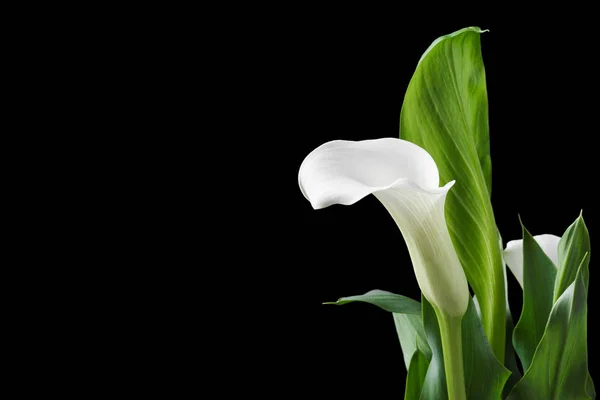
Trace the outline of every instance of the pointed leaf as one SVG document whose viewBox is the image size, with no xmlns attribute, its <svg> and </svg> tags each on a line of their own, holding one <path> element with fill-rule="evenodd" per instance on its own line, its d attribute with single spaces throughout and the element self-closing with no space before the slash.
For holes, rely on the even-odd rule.
<svg viewBox="0 0 600 400">
<path fill-rule="evenodd" d="M 354 302 L 366 302 L 377 306 L 389 312 L 392 312 L 404 359 L 405 365 L 408 371 L 410 365 L 410 361 L 416 349 L 419 349 L 429 360 L 431 357 L 431 351 L 428 346 L 421 318 L 421 306 L 419 302 L 404 296 L 381 290 L 376 289 L 368 292 L 362 295 L 343 297 L 334 302 L 327 302 L 323 304 L 343 305 Z"/>
<path fill-rule="evenodd" d="M 514 330 L 514 324 L 510 308 L 508 293 L 507 270 L 507 266 L 503 259 L 503 267 L 505 287 L 506 307 L 506 335 L 505 352 L 504 364 L 511 373 L 502 391 L 502 398 L 506 398 L 510 391 L 522 377 L 522 375 L 519 369 L 516 358 L 516 354 L 512 345 L 510 338 L 512 338 Z M 501 251 L 504 247 L 503 244 L 503 240 L 498 229 L 498 244 Z"/>
<path fill-rule="evenodd" d="M 432 353 L 426 338 L 421 316 L 410 314 L 405 314 L 393 313 L 394 322 L 396 327 L 397 334 L 400 342 L 406 368 L 409 370 L 411 357 L 417 350 L 422 352 L 429 361 L 432 357 Z"/>
<path fill-rule="evenodd" d="M 509 394 L 511 389 L 515 386 L 522 377 L 522 375 L 519 369 L 516 358 L 516 354 L 510 339 L 506 341 L 505 358 L 504 364 L 511 373 L 502 391 L 502 398 L 505 398 Z M 514 330 L 514 325 L 511 313 L 507 302 L 507 314 L 506 337 L 508 339 L 512 338 Z"/>
<path fill-rule="evenodd" d="M 495 400 L 499 399 L 510 373 L 496 358 L 486 337 L 474 303 L 471 299 L 470 303 L 462 322 L 462 345 L 466 394 L 468 400 Z M 444 395 L 440 394 L 440 387 L 442 380 L 445 386 L 445 375 L 443 364 L 443 354 L 441 346 L 441 338 L 434 310 L 424 297 L 422 298 L 423 318 L 428 339 L 433 352 L 430 368 L 434 368 L 429 378 L 429 370 L 424 383 L 424 393 L 432 397 L 426 397 L 433 399 L 446 395 L 445 389 Z M 432 382 L 434 377 L 438 377 L 438 382 Z M 439 378 L 441 373 L 444 379 Z"/>
<path fill-rule="evenodd" d="M 589 375 L 589 371 L 587 376 L 586 383 L 586 392 L 591 399 L 595 399 L 596 397 L 596 393 L 594 384 L 590 374 Z"/>
<path fill-rule="evenodd" d="M 421 351 L 417 350 L 414 353 L 411 359 L 406 381 L 405 396 L 405 400 L 410 400 L 419 399 L 426 374 L 429 364 L 429 360 Z"/>
<path fill-rule="evenodd" d="M 462 337 L 465 383 L 467 399 L 490 400 L 494 399 L 499 399 L 506 381 L 509 377 L 510 373 L 496 358 L 486 337 L 480 320 L 477 314 L 473 301 L 471 301 L 462 322 Z"/>
<path fill-rule="evenodd" d="M 553 399 L 586 400 L 592 398 L 587 391 L 588 366 L 587 357 L 587 295 L 582 271 L 588 266 L 582 262 L 575 280 L 563 293 L 553 307 L 542 339 L 539 344 L 529 368 L 525 373 L 522 380 L 514 387 L 509 397 L 510 400 Z"/>
<path fill-rule="evenodd" d="M 554 264 L 523 225 L 523 306 L 521 316 L 514 330 L 513 337 L 513 344 L 523 366 L 524 371 L 528 369 L 538 344 L 543 335 L 553 303 L 553 293 L 556 271 Z"/>
<path fill-rule="evenodd" d="M 353 302 L 366 302 L 378 306 L 383 309 L 390 312 L 399 313 L 421 315 L 421 307 L 419 302 L 404 296 L 381 290 L 376 289 L 368 292 L 362 295 L 343 297 L 334 302 L 327 302 L 323 304 L 327 304 L 342 305 Z"/>
<path fill-rule="evenodd" d="M 487 92 L 480 43 L 480 28 L 470 27 L 442 37 L 433 42 L 422 57 L 411 80 L 405 96 L 400 118 L 400 137 L 419 145 L 430 153 L 438 167 L 442 184 L 456 179 L 456 185 L 449 194 L 445 206 L 446 218 L 453 242 L 469 282 L 480 302 L 484 328 L 496 355 L 503 359 L 505 340 L 505 311 L 504 286 L 501 254 L 497 244 L 496 227 L 490 199 L 491 187 L 491 163 L 489 145 Z"/>
<path fill-rule="evenodd" d="M 428 343 L 432 352 L 432 357 L 423 384 L 420 400 L 448 400 L 446 377 L 444 367 L 444 363 L 440 330 L 436 315 L 432 306 L 423 295 L 422 298 L 422 319 Z"/>
<path fill-rule="evenodd" d="M 590 242 L 589 233 L 581 214 L 574 223 L 566 230 L 561 239 L 558 246 L 558 271 L 555 284 L 554 293 L 554 300 L 556 301 L 564 291 L 574 280 L 578 269 L 586 253 L 589 254 L 585 262 L 589 263 L 590 254 Z M 586 288 L 588 287 L 588 269 L 586 265 L 584 269 L 584 275 L 583 277 Z"/>
</svg>

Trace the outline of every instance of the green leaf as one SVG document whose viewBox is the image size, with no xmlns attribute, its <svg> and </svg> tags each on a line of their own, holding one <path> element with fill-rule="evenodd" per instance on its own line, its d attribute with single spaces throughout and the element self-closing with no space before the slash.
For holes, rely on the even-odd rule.
<svg viewBox="0 0 600 400">
<path fill-rule="evenodd" d="M 590 398 L 595 399 L 596 397 L 596 393 L 594 384 L 590 374 L 589 375 L 589 371 L 587 376 L 586 383 L 586 392 Z"/>
<path fill-rule="evenodd" d="M 557 300 L 553 307 L 542 339 L 536 351 L 530 366 L 526 371 L 521 381 L 514 387 L 509 396 L 509 400 L 542 400 L 553 399 L 585 400 L 593 398 L 586 390 L 588 374 L 587 349 L 587 296 L 584 278 L 584 270 L 588 268 L 585 259 L 581 264 L 575 279 Z"/>
<path fill-rule="evenodd" d="M 444 363 L 440 330 L 436 315 L 432 306 L 423 295 L 422 298 L 422 319 L 427 340 L 432 352 L 432 356 L 423 384 L 420 400 L 448 400 L 446 377 L 444 367 Z"/>
<path fill-rule="evenodd" d="M 427 341 L 421 317 L 420 315 L 393 313 L 394 322 L 401 347 L 406 367 L 409 371 L 411 358 L 417 350 L 422 352 L 429 361 L 432 357 L 432 353 Z"/>
<path fill-rule="evenodd" d="M 377 306 L 387 311 L 397 313 L 421 315 L 421 307 L 419 302 L 404 296 L 381 290 L 372 290 L 362 295 L 343 297 L 334 302 L 327 302 L 322 304 L 327 304 L 342 305 L 356 301 L 369 303 Z"/>
<path fill-rule="evenodd" d="M 486 337 L 480 320 L 477 314 L 473 301 L 471 300 L 466 313 L 462 321 L 462 337 L 464 368 L 467 399 L 490 400 L 495 399 L 499 399 L 506 381 L 511 374 L 496 358 Z"/>
<path fill-rule="evenodd" d="M 416 350 L 411 358 L 406 381 L 405 396 L 405 400 L 419 400 L 423 384 L 429 364 L 429 360 L 421 351 Z"/>
<path fill-rule="evenodd" d="M 576 220 L 564 233 L 559 243 L 558 250 L 558 270 L 554 290 L 554 301 L 556 301 L 568 286 L 574 281 L 578 268 L 586 253 L 588 254 L 586 263 L 589 263 L 590 251 L 590 242 L 589 233 L 581 214 Z M 586 265 L 584 269 L 584 275 L 583 277 L 586 288 L 588 287 L 588 269 Z"/>
<path fill-rule="evenodd" d="M 456 179 L 456 184 L 449 193 L 445 205 L 446 218 L 453 242 L 469 282 L 480 301 L 483 325 L 496 356 L 503 360 L 505 341 L 505 310 L 504 283 L 501 253 L 497 245 L 496 226 L 490 198 L 491 188 L 491 164 L 489 144 L 487 90 L 479 37 L 483 31 L 471 26 L 435 40 L 422 57 L 411 80 L 405 96 L 400 117 L 400 137 L 420 146 L 429 152 L 437 164 L 440 173 L 441 185 Z"/>
<path fill-rule="evenodd" d="M 462 332 L 462 347 L 466 394 L 468 400 L 495 400 L 499 399 L 510 373 L 496 358 L 486 337 L 474 303 L 471 299 L 467 311 L 463 318 L 461 326 Z M 447 399 L 446 382 L 443 361 L 443 356 L 439 326 L 432 306 L 422 297 L 423 320 L 425 329 L 433 354 L 428 372 L 423 385 L 423 392 L 421 400 L 432 399 Z"/>
<path fill-rule="evenodd" d="M 522 224 L 523 236 L 523 306 L 521 316 L 514 330 L 513 337 L 513 344 L 525 371 L 530 365 L 537 346 L 543 335 L 553 303 L 553 290 L 556 274 L 556 269 L 553 263 Z"/>
<path fill-rule="evenodd" d="M 568 286 L 574 281 L 579 265 L 583 262 L 582 277 L 587 291 L 589 284 L 589 263 L 591 247 L 590 243 L 589 232 L 581 213 L 574 223 L 570 225 L 562 236 L 558 248 L 558 268 L 554 291 L 554 300 L 556 301 Z M 589 372 L 587 373 L 586 391 L 591 398 L 596 399 L 596 394 L 594 384 Z"/>
<path fill-rule="evenodd" d="M 504 364 L 511 373 L 503 389 L 502 394 L 502 398 L 506 397 L 510 391 L 517 383 L 522 377 L 522 375 L 520 371 L 517 363 L 515 351 L 510 340 L 507 340 L 506 343 Z M 507 302 L 507 317 L 506 334 L 506 338 L 511 338 L 513 334 L 514 330 L 514 325 L 511 313 Z"/>
<path fill-rule="evenodd" d="M 343 297 L 334 302 L 327 302 L 323 304 L 343 305 L 354 302 L 366 302 L 377 306 L 389 312 L 393 312 L 393 317 L 400 343 L 406 368 L 409 369 L 411 358 L 418 348 L 429 360 L 431 357 L 431 351 L 426 339 L 421 318 L 421 306 L 419 302 L 404 296 L 381 290 L 376 289 L 368 292 L 362 295 Z"/>
<path fill-rule="evenodd" d="M 522 375 L 517 364 L 516 355 L 511 340 L 506 340 L 504 364 L 511 373 L 502 391 L 502 398 L 506 398 L 510 391 L 522 377 Z M 507 267 L 503 260 L 503 267 L 506 296 L 506 338 L 512 338 L 514 330 L 514 324 L 510 308 L 509 300 L 508 296 Z M 504 247 L 503 240 L 498 229 L 498 244 L 501 251 Z M 476 302 L 476 298 L 474 298 L 474 302 Z"/>
</svg>

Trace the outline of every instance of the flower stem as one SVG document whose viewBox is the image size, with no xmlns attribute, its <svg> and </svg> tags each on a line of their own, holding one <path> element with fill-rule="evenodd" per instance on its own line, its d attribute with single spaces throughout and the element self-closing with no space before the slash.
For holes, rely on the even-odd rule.
<svg viewBox="0 0 600 400">
<path fill-rule="evenodd" d="M 436 310 L 441 334 L 444 364 L 446 376 L 448 395 L 448 400 L 466 400 L 462 347 L 462 337 L 461 330 L 462 316 L 458 317 L 449 316 Z"/>
</svg>

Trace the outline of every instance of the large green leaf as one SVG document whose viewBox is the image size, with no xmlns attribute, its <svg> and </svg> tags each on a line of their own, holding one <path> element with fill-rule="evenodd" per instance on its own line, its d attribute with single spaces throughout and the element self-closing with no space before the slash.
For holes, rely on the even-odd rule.
<svg viewBox="0 0 600 400">
<path fill-rule="evenodd" d="M 587 349 L 587 296 L 584 278 L 584 271 L 588 267 L 584 259 L 581 264 L 575 279 L 559 298 L 553 307 L 543 336 L 536 351 L 530 366 L 526 371 L 521 381 L 514 387 L 509 396 L 509 400 L 560 400 L 564 399 L 575 400 L 585 400 L 593 398 L 586 390 L 588 374 Z"/>
<path fill-rule="evenodd" d="M 416 400 L 420 399 L 423 384 L 429 365 L 429 360 L 421 351 L 416 350 L 411 358 L 406 381 L 405 394 L 405 400 Z"/>
<path fill-rule="evenodd" d="M 504 283 L 501 253 L 497 245 L 496 226 L 490 198 L 491 186 L 491 163 L 489 145 L 487 92 L 480 43 L 480 29 L 472 26 L 444 36 L 432 43 L 420 60 L 406 92 L 400 118 L 400 137 L 424 148 L 431 154 L 439 169 L 441 185 L 456 179 L 456 184 L 449 193 L 446 203 L 446 218 L 453 241 L 469 282 L 480 301 L 483 325 L 496 356 L 503 360 L 505 341 L 505 312 Z"/>
<path fill-rule="evenodd" d="M 412 356 L 417 349 L 421 351 L 427 359 L 431 359 L 431 351 L 426 339 L 421 318 L 421 306 L 419 302 L 404 296 L 376 289 L 368 292 L 362 295 L 343 297 L 334 302 L 327 302 L 323 304 L 343 305 L 354 302 L 364 302 L 372 304 L 392 313 L 403 355 L 406 368 L 409 370 Z"/>
<path fill-rule="evenodd" d="M 421 306 L 419 302 L 410 298 L 404 296 L 381 290 L 376 289 L 368 292 L 362 295 L 343 297 L 334 302 L 327 302 L 323 304 L 343 305 L 352 302 L 366 302 L 377 306 L 387 311 L 397 313 L 421 315 Z"/>
<path fill-rule="evenodd" d="M 588 267 L 591 248 L 590 243 L 589 232 L 583 218 L 581 213 L 572 225 L 570 225 L 561 238 L 558 248 L 558 269 L 554 289 L 554 296 L 555 302 L 564 291 L 574 280 L 582 259 L 584 264 L 582 271 L 582 277 L 587 291 L 589 284 L 589 271 Z M 590 397 L 596 399 L 596 394 L 594 384 L 592 379 L 588 372 L 586 386 L 586 390 Z M 587 257 L 583 257 L 587 254 Z"/>
<path fill-rule="evenodd" d="M 523 306 L 521 316 L 514 330 L 513 337 L 513 344 L 523 366 L 524 371 L 528 369 L 538 344 L 543 335 L 553 303 L 553 290 L 556 274 L 556 269 L 552 261 L 523 225 Z"/>
<path fill-rule="evenodd" d="M 462 347 L 466 395 L 468 400 L 499 400 L 507 379 L 511 373 L 498 361 L 493 352 L 485 334 L 474 303 L 471 299 L 467 311 L 463 318 L 461 326 L 462 332 Z M 422 296 L 423 321 L 428 340 L 433 353 L 429 369 L 424 382 L 421 400 L 432 399 L 447 399 L 445 374 L 443 363 L 443 354 L 438 323 L 432 305 Z"/>
<path fill-rule="evenodd" d="M 574 280 L 583 256 L 587 253 L 586 263 L 589 263 L 590 253 L 590 242 L 589 233 L 581 214 L 576 220 L 565 232 L 561 238 L 558 248 L 558 270 L 554 290 L 554 300 L 556 301 L 564 291 Z M 583 277 L 586 288 L 588 287 L 588 269 L 586 265 L 583 271 L 584 275 Z"/>
</svg>

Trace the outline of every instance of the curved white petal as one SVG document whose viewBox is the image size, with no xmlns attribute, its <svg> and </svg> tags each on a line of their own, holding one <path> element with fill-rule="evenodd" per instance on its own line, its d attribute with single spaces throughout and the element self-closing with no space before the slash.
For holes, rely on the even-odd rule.
<svg viewBox="0 0 600 400">
<path fill-rule="evenodd" d="M 523 239 L 508 241 L 506 248 L 503 252 L 504 260 L 519 283 L 523 288 Z M 558 264 L 558 245 L 561 238 L 551 234 L 534 235 L 534 238 L 544 252 L 553 262 L 556 267 Z"/>
<path fill-rule="evenodd" d="M 399 180 L 388 188 L 374 193 L 394 219 L 400 229 L 405 240 L 409 251 L 418 283 L 425 297 L 435 306 L 451 315 L 460 316 L 465 313 L 468 305 L 469 293 L 466 277 L 452 243 L 445 220 L 444 208 L 447 191 L 453 186 L 454 180 L 441 188 L 434 190 L 425 190 L 405 180 Z"/>
<path fill-rule="evenodd" d="M 382 139 L 359 141 L 348 141 L 338 140 L 326 143 L 313 151 L 307 156 L 301 165 L 298 178 L 301 191 L 315 209 L 319 209 L 335 204 L 351 205 L 371 193 L 389 188 L 399 179 L 410 181 L 423 189 L 436 190 L 439 186 L 439 175 L 437 167 L 433 159 L 425 150 L 410 142 L 394 138 L 384 138 Z"/>
<path fill-rule="evenodd" d="M 299 184 L 303 193 L 316 210 L 334 204 L 351 205 L 369 194 L 375 194 L 397 223 L 407 244 L 418 283 L 425 297 L 435 306 L 449 315 L 462 316 L 467 309 L 469 296 L 468 286 L 464 272 L 455 251 L 445 222 L 444 207 L 447 192 L 454 185 L 453 181 L 439 189 L 439 172 L 432 157 L 423 149 L 412 143 L 399 139 L 389 138 L 357 142 L 337 141 L 327 143 L 310 153 L 300 167 Z"/>
</svg>

